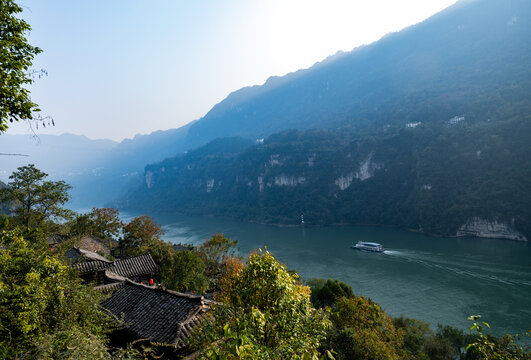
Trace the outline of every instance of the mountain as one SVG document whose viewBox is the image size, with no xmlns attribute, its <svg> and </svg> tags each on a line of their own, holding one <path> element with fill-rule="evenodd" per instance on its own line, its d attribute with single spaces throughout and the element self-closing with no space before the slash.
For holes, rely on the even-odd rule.
<svg viewBox="0 0 531 360">
<path fill-rule="evenodd" d="M 116 204 L 122 208 L 155 213 L 178 212 L 193 215 L 213 215 L 263 223 L 297 226 L 303 213 L 306 225 L 382 224 L 392 225 L 438 235 L 453 236 L 478 235 L 522 240 L 531 237 L 531 168 L 529 138 L 531 131 L 531 115 L 521 119 L 472 123 L 454 118 L 431 124 L 387 128 L 368 136 L 333 130 L 286 131 L 269 137 L 263 143 L 251 145 L 243 139 L 234 138 L 218 139 L 204 147 L 147 167 L 144 184 Z"/>
<path fill-rule="evenodd" d="M 231 94 L 191 127 L 188 136 L 196 141 L 205 143 L 217 137 L 238 136 L 261 138 L 286 129 L 335 128 L 347 126 L 380 126 L 388 124 L 421 121 L 425 122 L 465 114 L 470 118 L 485 119 L 498 111 L 515 113 L 523 109 L 510 109 L 515 105 L 506 103 L 506 96 L 513 96 L 515 83 L 519 85 L 521 101 L 531 89 L 531 83 L 528 78 L 531 49 L 529 16 L 531 4 L 524 0 L 483 0 L 460 2 L 423 22 L 397 33 L 390 34 L 379 41 L 347 53 L 340 53 L 310 68 L 280 77 L 270 78 L 264 85 L 241 89 Z"/>
<path fill-rule="evenodd" d="M 124 208 L 211 214 L 279 224 L 297 225 L 301 212 L 310 224 L 370 223 L 401 226 L 434 234 L 455 235 L 483 235 L 519 239 L 529 236 L 531 133 L 529 126 L 531 110 L 531 2 L 523 0 L 479 0 L 460 2 L 423 22 L 348 53 L 340 53 L 310 68 L 279 78 L 271 78 L 262 86 L 242 89 L 230 95 L 202 118 L 190 126 L 184 140 L 189 146 L 205 143 L 217 137 L 236 136 L 252 139 L 268 138 L 264 142 L 237 152 L 221 150 L 217 153 L 200 149 L 146 167 L 143 184 L 132 191 L 119 202 Z M 298 129 L 303 131 L 280 132 L 287 129 Z"/>
</svg>

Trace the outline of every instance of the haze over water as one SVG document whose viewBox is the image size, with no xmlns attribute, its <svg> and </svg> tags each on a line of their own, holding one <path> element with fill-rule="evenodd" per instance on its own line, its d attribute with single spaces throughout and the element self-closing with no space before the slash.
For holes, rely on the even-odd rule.
<svg viewBox="0 0 531 360">
<path fill-rule="evenodd" d="M 392 316 L 402 315 L 427 321 L 435 328 L 437 323 L 454 326 L 468 331 L 467 316 L 481 314 L 483 320 L 492 324 L 491 332 L 496 335 L 522 333 L 531 329 L 531 246 L 527 243 L 493 239 L 449 238 L 434 238 L 397 229 L 359 226 L 352 227 L 298 228 L 283 228 L 211 218 L 168 215 L 153 216 L 166 230 L 165 240 L 176 243 L 200 244 L 214 233 L 218 232 L 238 241 L 241 254 L 246 255 L 252 250 L 265 247 L 290 269 L 295 269 L 305 279 L 313 277 L 339 279 L 351 285 L 355 293 L 371 298 L 378 303 Z M 362 252 L 351 249 L 351 245 L 358 241 L 372 241 L 382 243 L 387 250 L 382 254 Z"/>
</svg>

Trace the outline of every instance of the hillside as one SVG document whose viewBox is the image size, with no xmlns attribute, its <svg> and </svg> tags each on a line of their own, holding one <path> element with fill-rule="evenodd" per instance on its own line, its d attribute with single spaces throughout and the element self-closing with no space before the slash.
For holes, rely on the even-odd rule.
<svg viewBox="0 0 531 360">
<path fill-rule="evenodd" d="M 199 142 L 215 137 L 238 135 L 255 139 L 265 137 L 280 130 L 292 128 L 306 130 L 277 133 L 264 142 L 239 153 L 222 151 L 201 156 L 193 152 L 146 167 L 143 185 L 128 194 L 120 203 L 123 207 L 144 210 L 225 216 L 254 221 L 288 225 L 299 224 L 302 212 L 307 225 L 362 223 L 394 225 L 440 235 L 485 236 L 519 239 L 530 236 L 530 161 L 531 67 L 531 3 L 520 0 L 503 1 L 480 0 L 460 2 L 420 24 L 348 53 L 339 54 L 309 69 L 270 80 L 263 86 L 244 89 L 232 94 L 189 128 L 187 137 Z"/>
<path fill-rule="evenodd" d="M 372 136 L 359 136 L 337 131 L 289 131 L 271 136 L 262 143 L 247 147 L 227 149 L 227 144 L 234 144 L 234 139 L 219 140 L 205 147 L 146 168 L 144 184 L 117 204 L 123 208 L 153 212 L 178 212 L 195 215 L 204 214 L 282 225 L 299 225 L 302 213 L 306 225 L 377 224 L 400 226 L 437 235 L 488 236 L 523 240 L 531 235 L 529 204 L 531 204 L 531 152 L 527 134 L 531 133 L 531 117 L 504 122 L 467 123 L 466 119 L 454 124 L 450 119 L 432 124 L 389 128 Z"/>
</svg>

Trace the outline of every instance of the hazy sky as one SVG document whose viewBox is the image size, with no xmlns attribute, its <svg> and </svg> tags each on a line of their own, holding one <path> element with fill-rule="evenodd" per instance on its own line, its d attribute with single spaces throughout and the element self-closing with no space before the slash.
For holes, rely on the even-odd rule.
<svg viewBox="0 0 531 360">
<path fill-rule="evenodd" d="M 269 76 L 281 75 L 307 67 L 341 50 L 346 51 L 381 38 L 385 34 L 419 22 L 450 5 L 457 0 L 352 0 L 346 1 L 324 0 L 213 0 L 209 1 L 145 0 L 97 0 L 83 1 L 61 0 L 19 0 L 25 8 L 24 17 L 33 26 L 29 41 L 45 50 L 34 61 L 35 68 L 45 68 L 49 75 L 31 86 L 32 99 L 40 105 L 44 115 L 52 115 L 56 124 L 55 128 L 39 129 L 39 133 L 61 134 L 66 132 L 85 135 L 91 138 L 109 138 L 118 140 L 138 134 L 178 127 L 201 117 L 214 105 L 239 88 L 264 83 Z M 26 133 L 29 125 L 22 123 L 11 126 L 7 134 Z"/>
</svg>

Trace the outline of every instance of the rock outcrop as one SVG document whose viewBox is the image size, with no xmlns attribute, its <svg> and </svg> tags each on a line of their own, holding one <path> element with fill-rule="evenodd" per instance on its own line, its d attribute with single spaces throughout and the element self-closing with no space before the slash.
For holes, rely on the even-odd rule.
<svg viewBox="0 0 531 360">
<path fill-rule="evenodd" d="M 494 238 L 527 241 L 527 238 L 521 233 L 508 224 L 497 220 L 488 220 L 477 217 L 473 217 L 464 224 L 459 227 L 456 234 L 457 237 L 462 237 L 469 236 L 473 237 Z"/>
</svg>

